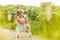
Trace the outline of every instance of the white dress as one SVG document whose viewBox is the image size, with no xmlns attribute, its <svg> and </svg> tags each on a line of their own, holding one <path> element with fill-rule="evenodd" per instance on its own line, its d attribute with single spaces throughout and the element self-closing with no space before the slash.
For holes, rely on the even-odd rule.
<svg viewBox="0 0 60 40">
<path fill-rule="evenodd" d="M 21 25 L 18 21 L 17 24 L 16 31 L 19 32 L 24 32 L 25 30 L 25 24 Z M 18 19 L 23 21 L 24 19 L 25 18 L 20 18 Z"/>
</svg>

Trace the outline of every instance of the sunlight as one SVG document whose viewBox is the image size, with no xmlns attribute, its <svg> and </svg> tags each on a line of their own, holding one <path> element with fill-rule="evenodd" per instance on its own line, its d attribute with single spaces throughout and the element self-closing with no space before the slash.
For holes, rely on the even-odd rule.
<svg viewBox="0 0 60 40">
<path fill-rule="evenodd" d="M 60 5 L 60 1 L 58 0 L 0 0 L 0 4 L 4 5 L 11 4 L 18 4 L 31 6 L 40 6 L 40 2 L 52 2 L 52 4 L 56 5 Z"/>
</svg>

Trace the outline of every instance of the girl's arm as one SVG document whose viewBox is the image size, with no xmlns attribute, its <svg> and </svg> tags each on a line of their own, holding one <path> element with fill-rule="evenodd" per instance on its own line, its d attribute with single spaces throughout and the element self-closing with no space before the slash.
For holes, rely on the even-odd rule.
<svg viewBox="0 0 60 40">
<path fill-rule="evenodd" d="M 26 21 L 24 21 L 20 19 L 19 19 L 18 15 L 15 15 L 14 17 L 16 21 L 23 25 L 25 22 Z"/>
<path fill-rule="evenodd" d="M 27 15 L 24 15 L 25 24 L 26 23 L 28 23 L 28 19 Z"/>
<path fill-rule="evenodd" d="M 22 25 L 25 23 L 25 20 L 18 19 L 17 21 Z"/>
</svg>

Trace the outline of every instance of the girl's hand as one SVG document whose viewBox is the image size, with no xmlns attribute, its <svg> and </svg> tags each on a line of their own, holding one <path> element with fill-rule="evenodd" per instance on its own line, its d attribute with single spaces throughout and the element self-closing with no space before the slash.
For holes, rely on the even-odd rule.
<svg viewBox="0 0 60 40">
<path fill-rule="evenodd" d="M 22 16 L 25 18 L 23 19 L 27 19 L 28 18 L 27 15 Z"/>
</svg>

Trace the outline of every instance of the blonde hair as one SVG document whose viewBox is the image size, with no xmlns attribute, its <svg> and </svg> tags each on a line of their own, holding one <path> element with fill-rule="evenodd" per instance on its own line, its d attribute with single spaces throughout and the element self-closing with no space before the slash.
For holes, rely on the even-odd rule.
<svg viewBox="0 0 60 40">
<path fill-rule="evenodd" d="M 17 9 L 16 13 L 14 17 L 16 19 L 18 18 L 16 17 L 20 15 L 18 14 L 24 13 L 24 10 L 20 9 Z"/>
</svg>

